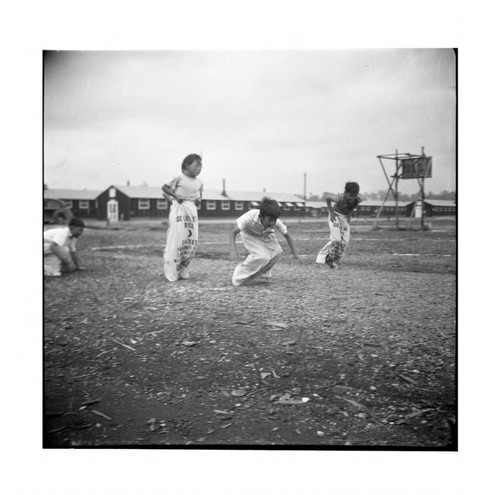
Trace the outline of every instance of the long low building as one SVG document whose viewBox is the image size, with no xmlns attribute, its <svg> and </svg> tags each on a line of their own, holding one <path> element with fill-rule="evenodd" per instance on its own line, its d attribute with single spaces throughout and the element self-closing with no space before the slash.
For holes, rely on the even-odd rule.
<svg viewBox="0 0 500 495">
<path fill-rule="evenodd" d="M 456 201 L 452 200 L 426 199 L 424 201 L 424 216 L 432 217 L 433 216 L 454 216 L 457 212 L 457 208 Z M 421 216 L 421 201 L 414 201 L 407 204 L 407 212 L 408 216 Z"/>
<path fill-rule="evenodd" d="M 44 198 L 60 199 L 72 208 L 74 216 L 114 221 L 138 218 L 168 218 L 170 204 L 159 187 L 111 185 L 103 191 L 64 189 L 44 189 Z M 224 183 L 222 192 L 214 190 L 205 190 L 201 204 L 198 210 L 200 218 L 221 217 L 231 217 L 236 218 L 250 209 L 258 207 L 262 198 L 267 196 L 278 201 L 283 217 L 300 216 L 324 217 L 328 215 L 328 209 L 325 201 L 305 201 L 298 196 L 286 193 L 235 191 L 226 191 Z M 353 213 L 352 217 L 375 217 L 382 207 L 381 216 L 395 217 L 396 203 L 392 200 L 364 200 Z M 425 216 L 456 215 L 456 201 L 432 200 L 424 200 Z M 409 216 L 418 214 L 418 202 L 398 202 L 398 212 L 400 216 Z"/>
<path fill-rule="evenodd" d="M 130 186 L 113 185 L 98 194 L 96 201 L 96 218 L 109 221 L 128 220 L 136 218 L 168 218 L 170 203 L 165 197 L 160 187 Z M 200 218 L 221 217 L 232 217 L 236 218 L 250 209 L 258 207 L 262 198 L 266 196 L 276 200 L 280 205 L 283 216 L 297 216 L 304 215 L 305 210 L 304 206 L 305 201 L 296 195 L 284 193 L 226 191 L 224 188 L 222 192 L 211 190 L 204 190 L 202 201 L 198 209 Z"/>
<path fill-rule="evenodd" d="M 383 205 L 381 215 L 386 216 L 394 216 L 396 211 L 396 205 L 395 201 L 387 200 L 384 205 L 382 200 L 363 200 L 353 212 L 351 216 L 354 217 L 371 217 L 375 216 Z M 307 215 L 310 216 L 320 217 L 328 215 L 328 208 L 325 200 L 321 201 L 307 201 L 305 206 Z M 407 202 L 398 202 L 398 211 L 401 216 L 406 216 L 407 212 Z"/>
<path fill-rule="evenodd" d="M 84 190 L 62 189 L 44 189 L 44 199 L 58 199 L 64 201 L 72 210 L 74 216 L 82 218 L 97 218 L 98 214 L 98 209 L 97 198 L 101 191 L 82 189 Z"/>
<path fill-rule="evenodd" d="M 354 216 L 360 217 L 361 216 L 366 216 L 375 217 L 380 211 L 380 215 L 384 217 L 394 217 L 396 214 L 396 202 L 393 200 L 386 200 L 385 202 L 382 200 L 364 200 L 358 207 Z M 400 216 L 406 216 L 408 202 L 398 201 L 397 206 L 397 211 Z"/>
</svg>

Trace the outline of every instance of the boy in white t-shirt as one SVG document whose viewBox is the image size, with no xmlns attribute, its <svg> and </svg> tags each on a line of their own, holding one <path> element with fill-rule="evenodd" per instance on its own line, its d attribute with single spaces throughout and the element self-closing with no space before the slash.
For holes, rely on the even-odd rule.
<svg viewBox="0 0 500 495">
<path fill-rule="evenodd" d="M 78 218 L 72 218 L 67 227 L 56 228 L 48 230 L 43 233 L 44 246 L 44 275 L 49 276 L 60 276 L 62 271 L 67 272 L 84 270 L 81 266 L 76 250 L 76 244 L 77 240 L 83 233 L 85 226 L 84 222 Z"/>
<path fill-rule="evenodd" d="M 235 268 L 232 278 L 233 286 L 239 286 L 245 282 L 253 279 L 259 275 L 266 279 L 271 278 L 271 270 L 280 257 L 283 251 L 274 234 L 276 228 L 285 237 L 291 249 L 294 259 L 300 263 L 293 241 L 284 224 L 279 219 L 280 213 L 279 204 L 274 200 L 266 197 L 261 200 L 260 210 L 250 210 L 237 219 L 237 224 L 231 232 L 230 237 L 231 256 L 234 261 L 239 259 L 235 241 L 237 234 L 240 233 L 244 246 L 250 253 L 244 261 Z"/>
</svg>

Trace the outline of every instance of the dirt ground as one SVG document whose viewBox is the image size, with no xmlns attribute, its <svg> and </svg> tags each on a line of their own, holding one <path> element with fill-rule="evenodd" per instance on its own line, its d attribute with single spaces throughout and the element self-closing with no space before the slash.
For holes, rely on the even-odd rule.
<svg viewBox="0 0 500 495">
<path fill-rule="evenodd" d="M 190 280 L 170 283 L 164 279 L 162 254 L 167 226 L 159 222 L 133 222 L 106 229 L 102 222 L 86 230 L 78 245 L 85 271 L 44 280 L 44 447 L 145 447 L 238 448 L 391 449 L 456 450 L 456 219 L 432 219 L 432 230 L 395 230 L 393 224 L 382 223 L 380 230 L 372 230 L 372 221 L 353 219 L 351 244 L 338 271 L 314 263 L 317 252 L 328 240 L 327 220 L 285 221 L 304 263 L 293 263 L 285 239 L 281 237 L 284 253 L 269 282 L 259 281 L 235 289 L 229 282 L 235 263 L 229 260 L 229 222 L 201 221 L 200 242 Z"/>
</svg>

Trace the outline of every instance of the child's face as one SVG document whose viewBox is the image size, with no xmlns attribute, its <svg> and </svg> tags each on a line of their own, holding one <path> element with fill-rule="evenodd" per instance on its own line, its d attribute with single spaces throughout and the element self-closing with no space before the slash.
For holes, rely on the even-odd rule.
<svg viewBox="0 0 500 495">
<path fill-rule="evenodd" d="M 348 201 L 354 201 L 358 196 L 357 194 L 350 192 L 345 192 L 345 196 Z"/>
<path fill-rule="evenodd" d="M 74 225 L 70 226 L 70 231 L 73 237 L 80 237 L 82 234 L 84 230 L 84 227 L 78 226 L 72 226 Z"/>
<path fill-rule="evenodd" d="M 269 229 L 274 228 L 274 227 L 276 223 L 276 219 L 272 217 L 268 216 L 261 216 L 260 218 L 262 223 L 266 229 Z"/>
<path fill-rule="evenodd" d="M 202 165 L 201 161 L 197 160 L 188 165 L 187 165 L 183 173 L 189 177 L 194 178 L 198 176 L 201 173 Z"/>
</svg>

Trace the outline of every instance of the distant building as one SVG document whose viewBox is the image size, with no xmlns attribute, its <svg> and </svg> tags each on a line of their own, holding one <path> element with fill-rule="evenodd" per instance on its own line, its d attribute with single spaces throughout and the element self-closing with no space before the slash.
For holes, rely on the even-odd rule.
<svg viewBox="0 0 500 495">
<path fill-rule="evenodd" d="M 456 201 L 452 200 L 426 199 L 424 202 L 424 216 L 432 217 L 433 216 L 452 216 L 456 215 Z M 421 216 L 421 202 L 419 199 L 418 201 L 414 201 L 407 204 L 407 213 L 410 217 L 415 209 L 416 216 Z"/>
<path fill-rule="evenodd" d="M 44 198 L 51 199 L 59 199 L 65 202 L 71 209 L 74 217 L 87 218 L 96 218 L 98 209 L 97 198 L 101 191 L 82 189 L 84 190 L 64 189 L 44 189 Z"/>
<path fill-rule="evenodd" d="M 223 190 L 223 194 L 227 201 L 231 204 L 232 216 L 239 216 L 249 210 L 260 206 L 261 198 L 268 197 L 277 201 L 280 207 L 281 212 L 281 216 L 285 217 L 298 216 L 303 216 L 305 212 L 305 201 L 301 198 L 293 194 L 285 193 L 260 192 L 227 191 Z"/>
<path fill-rule="evenodd" d="M 385 217 L 395 217 L 396 213 L 396 202 L 393 200 L 385 200 L 385 204 L 383 200 L 371 200 L 367 199 L 360 203 L 352 215 L 355 217 L 376 217 L 381 207 L 382 209 L 380 216 Z M 407 216 L 407 208 L 408 202 L 398 201 L 398 212 L 399 216 Z"/>
<path fill-rule="evenodd" d="M 376 216 L 383 203 L 383 200 L 363 200 L 353 212 L 351 216 L 354 217 L 372 217 Z M 328 208 L 325 200 L 319 201 L 307 201 L 305 207 L 307 216 L 319 217 L 328 216 Z M 387 200 L 383 207 L 381 215 L 388 217 L 394 217 L 396 210 L 396 202 Z M 398 211 L 401 216 L 406 216 L 406 208 L 407 202 L 398 202 Z"/>
<path fill-rule="evenodd" d="M 130 220 L 136 218 L 164 218 L 168 217 L 169 203 L 164 197 L 160 187 L 134 186 L 119 186 L 111 185 L 99 194 L 98 199 L 98 218 L 102 220 L 118 221 L 119 220 Z"/>
<path fill-rule="evenodd" d="M 98 209 L 97 218 L 110 221 L 129 220 L 136 218 L 168 218 L 170 206 L 170 201 L 164 197 L 161 187 L 129 186 L 112 185 L 98 195 Z M 295 195 L 284 193 L 269 193 L 225 191 L 224 186 L 222 193 L 214 190 L 204 190 L 202 201 L 198 210 L 200 218 L 221 217 L 231 217 L 236 218 L 250 209 L 258 207 L 263 196 L 267 196 L 279 202 L 283 216 L 298 216 L 304 214 L 304 201 Z"/>
<path fill-rule="evenodd" d="M 322 217 L 328 215 L 328 208 L 325 200 L 320 201 L 305 201 L 305 212 L 306 216 L 315 217 Z"/>
<path fill-rule="evenodd" d="M 105 191 L 65 189 L 44 189 L 44 198 L 60 199 L 70 206 L 75 217 L 115 221 L 142 218 L 168 218 L 171 202 L 164 197 L 161 187 L 111 185 Z M 329 215 L 326 201 L 305 201 L 294 194 L 266 192 L 227 191 L 223 180 L 222 192 L 205 189 L 201 205 L 198 209 L 200 218 L 232 217 L 236 218 L 252 208 L 258 208 L 262 197 L 267 196 L 279 202 L 282 217 L 304 216 L 321 217 Z M 456 201 L 430 199 L 425 201 L 425 216 L 456 215 Z M 353 212 L 352 217 L 375 217 L 383 204 L 383 200 L 364 200 Z M 415 208 L 418 215 L 418 202 L 405 202 L 399 201 L 398 208 L 400 216 L 410 216 Z M 394 217 L 396 209 L 395 200 L 386 200 L 381 213 L 381 217 Z"/>
</svg>

